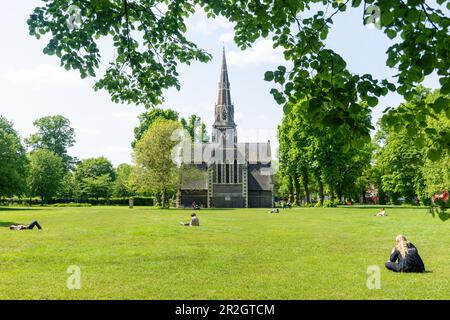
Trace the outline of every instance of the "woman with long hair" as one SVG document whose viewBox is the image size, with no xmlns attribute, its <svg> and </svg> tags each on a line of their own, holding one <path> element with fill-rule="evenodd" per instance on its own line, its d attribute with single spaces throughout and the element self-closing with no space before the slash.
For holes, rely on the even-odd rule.
<svg viewBox="0 0 450 320">
<path fill-rule="evenodd" d="M 396 238 L 396 243 L 391 253 L 390 259 L 386 263 L 386 268 L 395 272 L 424 272 L 425 270 L 424 264 L 420 256 L 416 247 L 410 242 L 407 239 L 404 235 L 398 235 Z"/>
</svg>

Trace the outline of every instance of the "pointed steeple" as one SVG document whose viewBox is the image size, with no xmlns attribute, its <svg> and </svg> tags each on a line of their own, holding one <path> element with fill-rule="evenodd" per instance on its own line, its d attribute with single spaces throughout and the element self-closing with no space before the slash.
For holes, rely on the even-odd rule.
<svg viewBox="0 0 450 320">
<path fill-rule="evenodd" d="M 231 105 L 230 85 L 229 83 L 227 66 L 225 54 L 225 48 L 223 48 L 222 62 L 219 83 L 219 89 L 218 96 L 217 105 L 227 106 Z"/>
<path fill-rule="evenodd" d="M 219 82 L 218 95 L 215 111 L 215 121 L 214 126 L 229 127 L 235 127 L 234 118 L 234 107 L 231 100 L 230 87 L 225 52 L 225 48 L 223 48 L 222 62 Z"/>
<path fill-rule="evenodd" d="M 218 95 L 217 101 L 215 105 L 215 121 L 213 125 L 212 140 L 214 142 L 218 142 L 224 139 L 232 143 L 237 143 L 237 138 L 236 125 L 234 122 L 234 107 L 231 100 L 230 87 L 225 52 L 225 48 L 223 48 L 222 62 L 219 82 Z"/>
</svg>

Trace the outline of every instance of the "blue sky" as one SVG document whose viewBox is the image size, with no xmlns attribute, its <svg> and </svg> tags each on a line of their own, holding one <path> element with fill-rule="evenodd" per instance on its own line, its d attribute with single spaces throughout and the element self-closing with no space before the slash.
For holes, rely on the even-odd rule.
<svg viewBox="0 0 450 320">
<path fill-rule="evenodd" d="M 69 150 L 70 154 L 81 159 L 106 155 L 115 165 L 125 162 L 131 163 L 131 142 L 133 138 L 133 128 L 138 124 L 137 115 L 144 111 L 143 107 L 112 103 L 107 92 L 96 92 L 92 89 L 93 79 L 80 79 L 76 72 L 69 72 L 60 67 L 57 58 L 44 55 L 42 51 L 46 40 L 37 40 L 28 35 L 26 20 L 33 9 L 40 1 L 7 1 L 0 12 L 0 33 L 3 45 L 0 51 L 0 114 L 13 121 L 22 138 L 29 136 L 34 130 L 32 123 L 36 119 L 43 116 L 59 114 L 69 118 L 76 132 L 76 145 Z M 210 20 L 202 13 L 196 13 L 188 22 L 188 37 L 215 57 L 208 64 L 196 63 L 190 66 L 180 66 L 181 91 L 169 90 L 165 93 L 165 101 L 162 107 L 174 109 L 186 117 L 193 113 L 198 114 L 211 129 L 219 76 L 222 44 L 226 47 L 232 99 L 235 106 L 235 115 L 240 141 L 272 141 L 273 155 L 277 147 L 276 129 L 282 118 L 282 111 L 269 94 L 271 84 L 263 80 L 264 72 L 270 70 L 283 63 L 282 53 L 272 49 L 270 40 L 262 39 L 249 49 L 241 52 L 234 44 L 232 38 L 233 25 L 222 18 Z M 371 73 L 375 78 L 391 80 L 396 71 L 385 67 L 386 50 L 392 43 L 380 30 L 362 25 L 362 8 L 335 16 L 334 23 L 327 45 L 343 56 L 353 73 Z M 380 100 L 380 104 L 374 109 L 373 118 L 374 124 L 386 107 L 398 105 L 402 100 L 398 95 L 392 93 Z M 113 49 L 109 41 L 103 41 L 100 48 L 104 51 L 105 65 L 113 55 Z M 431 74 L 423 84 L 433 88 L 438 86 L 437 76 Z"/>
</svg>

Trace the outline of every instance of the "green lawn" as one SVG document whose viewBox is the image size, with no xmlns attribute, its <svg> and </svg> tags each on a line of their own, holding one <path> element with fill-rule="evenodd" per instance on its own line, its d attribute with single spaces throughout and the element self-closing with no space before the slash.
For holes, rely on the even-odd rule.
<svg viewBox="0 0 450 320">
<path fill-rule="evenodd" d="M 0 209 L 0 299 L 433 299 L 450 299 L 450 222 L 445 223 L 429 215 L 422 209 L 389 208 L 387 218 L 372 217 L 377 209 L 347 208 L 321 209 L 293 209 L 281 214 L 268 214 L 266 209 L 204 210 L 199 212 L 201 228 L 181 227 L 179 221 L 188 221 L 190 210 L 161 210 L 139 207 L 45 208 L 27 209 Z M 394 238 L 399 232 L 407 235 L 418 248 L 429 272 L 422 274 L 396 274 L 383 269 L 393 244 Z M 81 266 L 82 281 L 80 290 L 70 290 L 66 288 L 67 268 L 71 265 Z M 367 269 L 371 264 L 381 267 L 381 290 L 370 290 L 366 288 Z M 7 228 L 13 223 L 28 223 L 36 219 L 43 225 L 44 230 L 11 231 Z"/>
</svg>

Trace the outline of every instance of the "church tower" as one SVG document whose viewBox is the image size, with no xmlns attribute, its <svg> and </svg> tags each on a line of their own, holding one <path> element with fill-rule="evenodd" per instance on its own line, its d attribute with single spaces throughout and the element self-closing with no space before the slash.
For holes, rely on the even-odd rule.
<svg viewBox="0 0 450 320">
<path fill-rule="evenodd" d="M 232 146 L 237 142 L 237 136 L 236 125 L 234 121 L 234 105 L 232 104 L 230 90 L 230 83 L 229 83 L 227 66 L 225 54 L 225 49 L 223 49 L 222 63 L 219 82 L 218 97 L 215 107 L 215 121 L 213 125 L 212 136 L 212 142 L 217 143 L 226 144 Z"/>
</svg>

